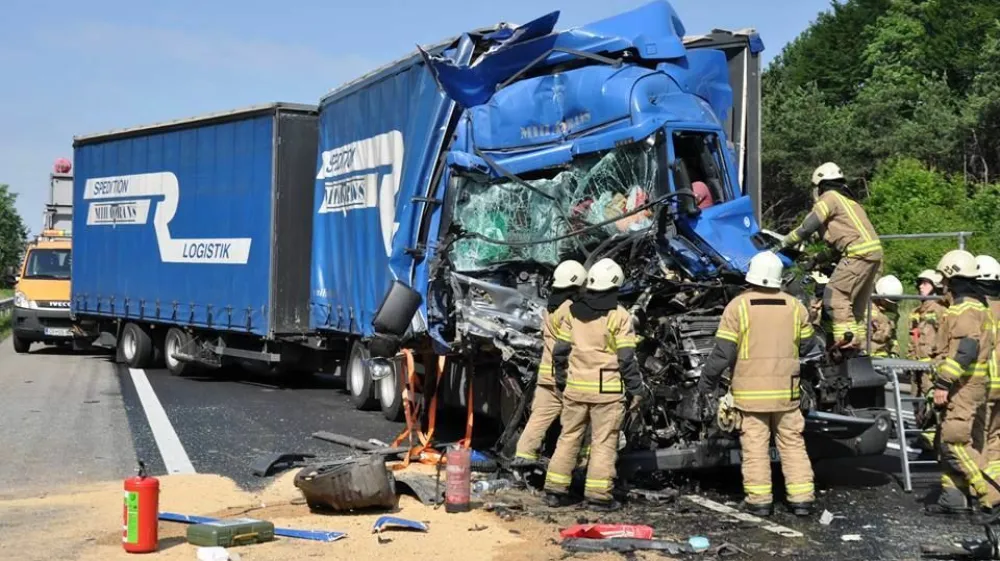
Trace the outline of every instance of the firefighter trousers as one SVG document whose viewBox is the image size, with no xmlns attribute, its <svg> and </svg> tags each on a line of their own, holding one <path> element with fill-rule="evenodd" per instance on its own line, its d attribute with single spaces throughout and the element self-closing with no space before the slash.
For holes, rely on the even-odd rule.
<svg viewBox="0 0 1000 561">
<path fill-rule="evenodd" d="M 996 481 L 1000 482 L 1000 401 L 995 400 L 988 403 L 988 416 L 984 456 L 986 464 L 986 474 Z"/>
<path fill-rule="evenodd" d="M 938 434 L 940 440 L 939 457 L 942 471 L 941 482 L 944 489 L 957 489 L 974 497 L 984 506 L 1000 505 L 1000 493 L 986 482 L 981 471 L 987 468 L 984 454 L 979 451 L 984 447 L 983 436 L 988 433 L 983 426 L 987 390 L 985 377 L 970 377 L 961 382 L 951 391 Z"/>
<path fill-rule="evenodd" d="M 769 450 L 772 433 L 774 434 L 782 470 L 785 480 L 787 500 L 791 503 L 805 503 L 814 501 L 813 471 L 802 434 L 806 422 L 798 408 L 790 411 L 760 413 L 756 412 L 742 412 L 741 434 L 742 470 L 746 502 L 752 504 L 771 504 L 773 500 L 771 469 Z"/>
<path fill-rule="evenodd" d="M 914 413 L 917 417 L 918 423 L 926 427 L 920 434 L 919 443 L 922 449 L 930 451 L 936 450 L 936 423 L 929 419 L 924 421 L 925 416 L 933 415 L 933 404 L 926 399 L 928 395 L 933 389 L 933 372 L 915 372 L 910 383 L 911 396 L 921 398 L 921 400 L 913 403 Z"/>
<path fill-rule="evenodd" d="M 562 398 L 560 392 L 552 385 L 538 385 L 535 390 L 530 415 L 517 444 L 516 457 L 533 461 L 538 459 L 538 451 L 551 424 L 560 416 L 562 409 Z"/>
<path fill-rule="evenodd" d="M 867 339 L 868 321 L 867 315 L 869 299 L 881 268 L 881 258 L 845 257 L 839 261 L 824 290 L 823 305 L 826 316 L 832 324 L 831 331 L 834 341 L 841 341 L 847 332 L 854 332 L 854 342 L 863 347 Z"/>
<path fill-rule="evenodd" d="M 615 477 L 619 434 L 626 407 L 622 401 L 606 403 L 583 403 L 564 397 L 561 418 L 562 430 L 554 454 L 549 463 L 545 485 L 546 492 L 564 494 L 568 492 L 589 419 L 591 434 L 591 447 L 585 483 L 585 495 L 587 499 L 606 501 L 612 499 L 613 481 Z"/>
</svg>

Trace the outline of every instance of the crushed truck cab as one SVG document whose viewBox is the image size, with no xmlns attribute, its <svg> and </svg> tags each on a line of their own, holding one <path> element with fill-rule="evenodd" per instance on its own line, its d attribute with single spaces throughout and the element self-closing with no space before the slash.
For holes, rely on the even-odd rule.
<svg viewBox="0 0 1000 561">
<path fill-rule="evenodd" d="M 38 239 L 27 247 L 25 255 L 15 288 L 15 297 L 13 315 L 12 338 L 15 351 L 19 353 L 28 352 L 32 343 L 70 343 L 80 335 L 73 325 L 70 306 L 70 274 L 72 258 L 71 242 L 68 233 L 60 230 L 46 230 Z"/>
</svg>

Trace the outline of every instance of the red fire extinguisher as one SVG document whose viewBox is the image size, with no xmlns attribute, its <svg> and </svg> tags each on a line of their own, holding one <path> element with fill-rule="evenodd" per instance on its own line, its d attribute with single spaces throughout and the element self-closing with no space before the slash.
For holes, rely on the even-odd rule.
<svg viewBox="0 0 1000 561">
<path fill-rule="evenodd" d="M 446 451 L 446 474 L 445 507 L 446 512 L 453 513 L 468 512 L 470 508 L 471 480 L 471 450 L 455 447 Z"/>
<path fill-rule="evenodd" d="M 144 463 L 140 461 L 137 476 L 124 480 L 123 529 L 122 543 L 125 551 L 131 553 L 144 553 L 153 552 L 158 549 L 158 511 L 159 481 L 154 477 L 148 477 Z"/>
</svg>

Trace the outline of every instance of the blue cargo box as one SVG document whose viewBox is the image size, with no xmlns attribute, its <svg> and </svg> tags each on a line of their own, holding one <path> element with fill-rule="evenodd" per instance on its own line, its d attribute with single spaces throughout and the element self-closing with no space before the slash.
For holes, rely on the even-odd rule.
<svg viewBox="0 0 1000 561">
<path fill-rule="evenodd" d="M 74 211 L 73 222 L 72 307 L 76 316 L 140 320 L 275 337 L 309 332 L 309 284 L 314 164 L 317 152 L 317 107 L 277 103 L 195 118 L 74 138 Z"/>
</svg>

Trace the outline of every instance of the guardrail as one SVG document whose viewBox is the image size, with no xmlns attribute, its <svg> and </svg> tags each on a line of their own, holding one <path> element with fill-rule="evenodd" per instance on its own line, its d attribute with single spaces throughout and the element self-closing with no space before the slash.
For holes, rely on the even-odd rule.
<svg viewBox="0 0 1000 561">
<path fill-rule="evenodd" d="M 958 239 L 959 249 L 965 249 L 966 238 L 970 237 L 975 233 L 971 231 L 961 231 L 957 232 L 922 233 L 906 234 L 899 234 L 879 235 L 880 240 L 891 240 L 922 239 L 945 238 L 952 238 L 954 237 Z"/>
<path fill-rule="evenodd" d="M 0 318 L 11 313 L 14 307 L 14 297 L 4 299 L 0 299 Z"/>
</svg>

